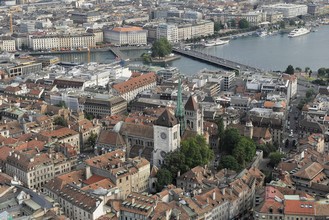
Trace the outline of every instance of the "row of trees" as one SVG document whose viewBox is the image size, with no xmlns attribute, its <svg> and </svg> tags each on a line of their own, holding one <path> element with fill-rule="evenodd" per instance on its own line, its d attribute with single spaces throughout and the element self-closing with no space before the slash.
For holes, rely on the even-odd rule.
<svg viewBox="0 0 329 220">
<path fill-rule="evenodd" d="M 236 28 L 245 29 L 250 27 L 250 23 L 245 19 L 240 19 L 238 22 L 234 19 L 229 20 L 226 24 L 228 27 L 232 28 Z M 221 21 L 219 22 L 214 22 L 214 31 L 220 31 L 220 30 L 225 28 L 225 26 Z"/>
<path fill-rule="evenodd" d="M 156 187 L 158 191 L 161 191 L 164 186 L 173 183 L 173 181 L 177 176 L 178 172 L 184 173 L 193 168 L 197 166 L 202 166 L 207 164 L 214 158 L 214 154 L 212 150 L 207 143 L 205 137 L 198 135 L 195 137 L 186 139 L 181 142 L 181 147 L 175 151 L 168 153 L 165 158 L 164 163 L 160 170 L 158 171 L 157 176 L 157 180 Z"/>
</svg>

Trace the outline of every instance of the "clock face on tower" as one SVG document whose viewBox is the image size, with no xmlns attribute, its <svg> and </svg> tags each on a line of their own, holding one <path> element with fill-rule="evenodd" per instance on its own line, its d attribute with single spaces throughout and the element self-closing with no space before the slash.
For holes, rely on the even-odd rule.
<svg viewBox="0 0 329 220">
<path fill-rule="evenodd" d="M 160 154 L 162 158 L 165 158 L 166 154 L 166 152 L 162 151 L 161 150 Z"/>
<path fill-rule="evenodd" d="M 167 136 L 166 133 L 162 132 L 160 135 L 162 139 L 166 139 Z"/>
</svg>

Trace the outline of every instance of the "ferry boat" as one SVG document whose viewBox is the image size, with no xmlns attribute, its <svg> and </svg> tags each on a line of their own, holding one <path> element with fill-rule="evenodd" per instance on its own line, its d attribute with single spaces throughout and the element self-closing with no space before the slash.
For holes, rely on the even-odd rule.
<svg viewBox="0 0 329 220">
<path fill-rule="evenodd" d="M 299 29 L 295 29 L 288 34 L 288 38 L 289 37 L 291 38 L 300 36 L 310 33 L 310 30 L 306 28 L 297 28 Z"/>
<path fill-rule="evenodd" d="M 229 43 L 229 40 L 222 40 L 218 39 L 213 41 L 208 41 L 204 43 L 204 46 L 207 47 L 222 45 Z"/>
</svg>

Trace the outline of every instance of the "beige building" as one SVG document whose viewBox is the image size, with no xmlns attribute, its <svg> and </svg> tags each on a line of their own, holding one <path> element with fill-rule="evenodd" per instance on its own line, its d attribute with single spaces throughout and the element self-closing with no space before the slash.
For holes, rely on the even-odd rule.
<svg viewBox="0 0 329 220">
<path fill-rule="evenodd" d="M 91 33 L 83 33 L 83 34 L 61 35 L 31 35 L 29 38 L 29 47 L 33 50 L 59 50 L 63 48 L 69 49 L 88 48 L 93 48 L 96 46 L 95 35 Z"/>
<path fill-rule="evenodd" d="M 11 52 L 16 51 L 16 44 L 15 39 L 13 39 L 10 37 L 1 37 L 0 40 L 0 51 L 4 51 Z"/>
<path fill-rule="evenodd" d="M 156 86 L 156 74 L 152 72 L 150 72 L 137 77 L 132 78 L 124 82 L 115 84 L 112 86 L 112 90 L 114 95 L 120 96 L 126 100 L 128 102 L 132 101 L 138 94 L 148 89 L 150 89 Z"/>
<path fill-rule="evenodd" d="M 91 158 L 85 161 L 86 165 L 90 166 L 91 173 L 95 175 L 105 176 L 111 180 L 120 190 L 121 197 L 124 199 L 132 192 L 144 192 L 148 190 L 148 181 L 150 174 L 150 163 L 146 159 L 138 157 L 131 159 L 125 160 L 125 152 L 121 150 L 117 150 L 102 155 Z"/>
<path fill-rule="evenodd" d="M 125 45 L 146 45 L 147 43 L 147 30 L 145 30 L 139 27 L 129 26 L 125 26 L 123 27 L 116 27 L 110 30 L 104 30 L 104 40 L 118 46 Z"/>
<path fill-rule="evenodd" d="M 77 148 L 77 152 L 80 153 L 80 140 L 79 133 L 67 127 L 63 127 L 56 130 L 48 131 L 44 131 L 39 133 L 41 139 L 49 142 L 53 141 L 54 142 L 62 143 L 66 143 L 76 147 Z"/>
<path fill-rule="evenodd" d="M 11 176 L 15 176 L 27 187 L 31 189 L 40 189 L 47 181 L 52 179 L 56 176 L 71 171 L 72 165 L 76 162 L 68 159 L 61 153 L 38 153 L 35 155 L 31 155 L 27 153 L 19 152 L 10 152 L 7 160 L 6 169 L 6 173 Z"/>
<path fill-rule="evenodd" d="M 104 117 L 112 115 L 121 114 L 127 111 L 127 101 L 123 98 L 119 96 L 114 96 L 108 99 L 92 98 L 87 98 L 84 104 L 84 111 L 91 114 L 95 116 Z"/>
</svg>

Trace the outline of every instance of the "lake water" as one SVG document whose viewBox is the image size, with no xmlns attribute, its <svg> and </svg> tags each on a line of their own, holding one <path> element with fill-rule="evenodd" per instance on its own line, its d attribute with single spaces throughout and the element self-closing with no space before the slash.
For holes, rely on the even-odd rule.
<svg viewBox="0 0 329 220">
<path fill-rule="evenodd" d="M 211 55 L 213 55 L 266 70 L 285 70 L 288 65 L 301 68 L 310 67 L 313 71 L 323 67 L 329 67 L 329 26 L 319 26 L 316 32 L 312 32 L 306 35 L 294 38 L 288 38 L 287 34 L 282 35 L 280 34 L 270 36 L 262 37 L 249 36 L 231 40 L 229 44 L 207 48 L 201 47 L 195 49 Z M 217 67 L 185 57 L 181 57 L 181 59 L 169 63 L 169 66 L 175 66 L 179 68 L 183 74 L 189 75 L 197 73 L 200 70 L 205 68 L 212 69 L 217 69 Z M 106 63 L 113 61 L 115 58 L 113 54 L 108 52 L 91 52 L 91 61 Z M 79 54 L 59 54 L 62 61 L 73 62 L 86 62 L 87 58 L 87 53 L 81 53 Z M 136 51 L 124 51 L 127 55 L 135 57 L 146 51 Z"/>
</svg>

